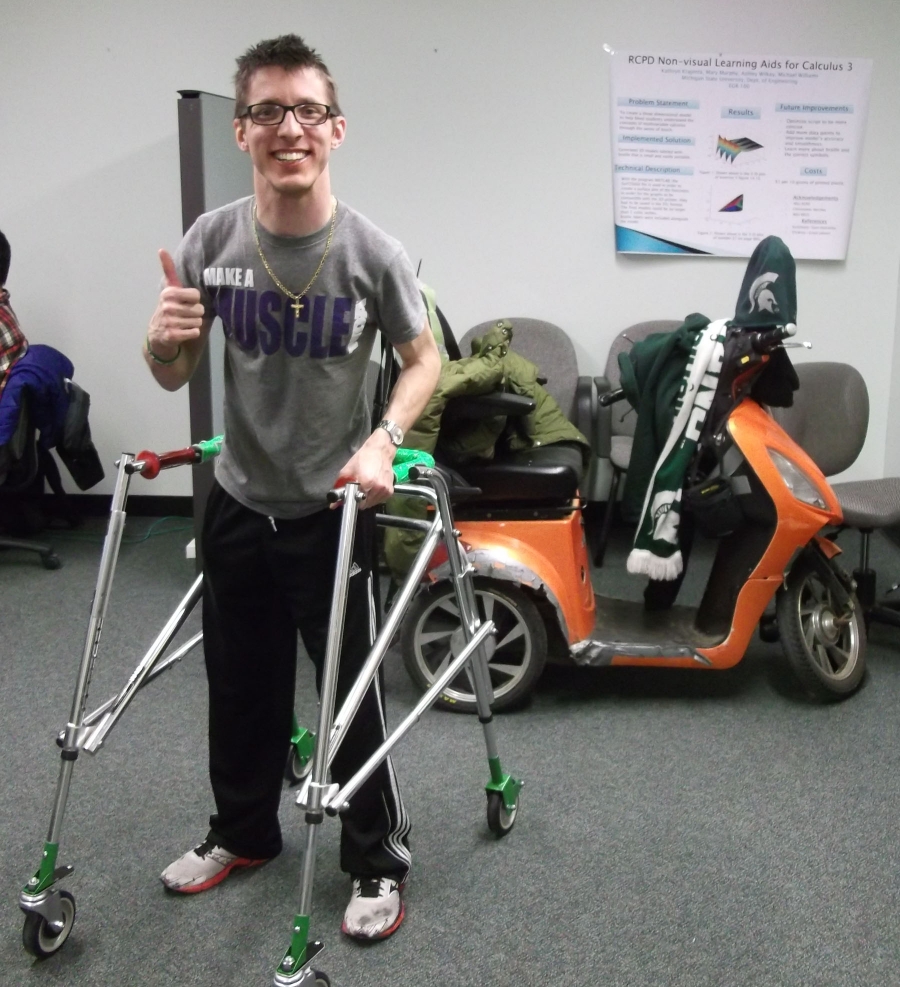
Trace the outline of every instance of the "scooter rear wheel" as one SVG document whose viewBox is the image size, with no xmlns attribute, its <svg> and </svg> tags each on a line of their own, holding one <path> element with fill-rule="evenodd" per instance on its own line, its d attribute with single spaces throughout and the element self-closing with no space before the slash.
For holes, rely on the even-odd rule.
<svg viewBox="0 0 900 987">
<path fill-rule="evenodd" d="M 829 587 L 810 559 L 801 556 L 793 567 L 777 597 L 777 623 L 784 652 L 795 674 L 808 691 L 819 700 L 836 699 L 849 695 L 860 686 L 865 673 L 866 629 L 860 605 L 854 598 L 854 608 L 841 608 Z"/>
<path fill-rule="evenodd" d="M 492 707 L 495 711 L 517 706 L 529 695 L 546 662 L 547 635 L 543 620 L 534 602 L 520 588 L 491 580 L 475 579 L 475 592 L 480 618 L 493 620 L 496 626 L 495 649 L 488 662 L 494 694 Z M 442 581 L 416 597 L 407 612 L 402 629 L 402 652 L 405 665 L 412 679 L 423 691 L 430 687 L 450 659 L 462 646 L 460 618 L 452 585 Z M 436 704 L 452 711 L 471 713 L 477 712 L 474 689 L 465 669 L 445 689 Z"/>
</svg>

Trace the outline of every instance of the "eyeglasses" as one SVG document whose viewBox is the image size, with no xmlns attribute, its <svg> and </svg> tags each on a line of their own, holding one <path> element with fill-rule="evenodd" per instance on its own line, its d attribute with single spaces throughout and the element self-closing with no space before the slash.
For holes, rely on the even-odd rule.
<svg viewBox="0 0 900 987">
<path fill-rule="evenodd" d="M 240 116 L 249 116 L 251 121 L 259 125 L 268 126 L 280 125 L 284 119 L 287 112 L 291 110 L 298 123 L 304 126 L 322 125 L 332 114 L 332 107 L 325 104 L 305 102 L 290 106 L 269 102 L 264 102 L 248 106 Z"/>
</svg>

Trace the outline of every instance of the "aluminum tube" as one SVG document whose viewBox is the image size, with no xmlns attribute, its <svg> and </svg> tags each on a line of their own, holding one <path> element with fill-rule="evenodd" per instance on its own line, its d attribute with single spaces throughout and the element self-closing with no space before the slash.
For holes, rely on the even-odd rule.
<svg viewBox="0 0 900 987">
<path fill-rule="evenodd" d="M 47 843 L 59 844 L 63 820 L 69 792 L 70 785 L 75 761 L 62 758 L 59 772 L 56 792 L 48 832 Z"/>
<path fill-rule="evenodd" d="M 130 479 L 128 468 L 135 458 L 131 455 L 123 453 L 120 457 L 109 522 L 104 542 L 85 643 L 66 732 L 67 742 L 75 737 L 83 716 L 92 669 L 97 652 L 111 586 L 125 522 L 124 506 Z"/>
<path fill-rule="evenodd" d="M 492 621 L 486 621 L 472 639 L 449 665 L 442 675 L 433 683 L 414 708 L 350 780 L 329 800 L 329 804 L 339 806 L 348 801 L 388 755 L 393 748 L 418 721 L 423 713 L 434 703 L 445 686 L 460 670 L 470 658 L 472 654 L 494 630 Z"/>
<path fill-rule="evenodd" d="M 358 507 L 359 485 L 355 482 L 348 482 L 344 488 L 343 507 L 325 657 L 320 694 L 318 731 L 317 737 L 330 738 L 333 720 L 349 579 L 349 574 Z M 328 759 L 328 744 L 320 742 L 315 745 L 313 758 L 312 775 L 307 806 L 310 812 L 320 811 L 322 804 L 322 791 L 327 779 Z"/>
<path fill-rule="evenodd" d="M 306 830 L 306 836 L 301 876 L 300 902 L 297 914 L 311 916 L 312 898 L 315 874 L 316 854 L 316 847 L 318 824 L 308 824 Z"/>
<path fill-rule="evenodd" d="M 408 518 L 392 515 L 387 515 L 379 514 L 377 522 L 379 526 L 386 527 L 391 527 L 419 531 L 426 533 L 430 531 L 433 523 L 422 519 Z"/>
<path fill-rule="evenodd" d="M 203 637 L 202 632 L 198 632 L 164 660 L 153 667 L 142 684 L 141 688 L 153 680 L 180 660 L 201 642 Z M 115 695 L 83 718 L 83 726 L 89 726 L 95 723 L 108 710 L 116 703 L 119 695 Z"/>
<path fill-rule="evenodd" d="M 432 524 L 432 529 L 419 551 L 400 592 L 395 599 L 390 611 L 354 684 L 344 701 L 335 719 L 330 735 L 328 754 L 328 764 L 330 765 L 346 733 L 346 729 L 358 710 L 398 627 L 415 592 L 440 538 L 440 520 L 437 516 Z"/>
<path fill-rule="evenodd" d="M 158 659 L 194 608 L 201 595 L 203 578 L 201 572 L 164 626 L 122 690 L 117 696 L 113 705 L 97 727 L 93 730 L 82 746 L 87 751 L 93 753 L 100 747 L 137 692 L 144 684 Z"/>
</svg>

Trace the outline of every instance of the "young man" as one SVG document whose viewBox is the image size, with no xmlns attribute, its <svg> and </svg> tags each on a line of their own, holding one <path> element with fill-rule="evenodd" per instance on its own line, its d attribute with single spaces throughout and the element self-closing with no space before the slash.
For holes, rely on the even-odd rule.
<svg viewBox="0 0 900 987">
<path fill-rule="evenodd" d="M 160 250 L 165 282 L 145 339 L 144 358 L 160 386 L 173 391 L 191 379 L 216 314 L 225 328 L 225 440 L 204 520 L 204 642 L 209 690 L 210 775 L 217 808 L 205 841 L 169 866 L 161 878 L 172 891 L 196 893 L 213 886 L 237 868 L 261 864 L 281 851 L 278 809 L 291 728 L 298 629 L 321 679 L 341 511 L 327 510 L 325 495 L 340 479 L 356 479 L 370 508 L 392 494 L 392 458 L 405 430 L 416 420 L 436 384 L 440 362 L 411 266 L 401 246 L 331 194 L 329 156 L 343 141 L 346 128 L 330 73 L 318 54 L 294 34 L 257 44 L 237 60 L 235 133 L 237 142 L 253 162 L 254 195 L 202 216 L 187 233 L 174 258 Z M 389 760 L 361 788 L 342 820 L 341 867 L 352 876 L 352 892 L 342 929 L 356 938 L 377 939 L 392 934 L 404 918 L 401 890 L 409 868 L 408 825 Z M 358 543 L 350 581 L 338 700 L 349 690 L 369 649 L 370 562 Z M 385 737 L 380 685 L 374 682 L 331 768 L 334 781 L 348 779 Z M 382 422 L 370 431 L 364 378 L 374 340 L 379 329 L 399 352 L 403 368 Z M 372 529 L 373 515 L 361 514 L 361 529 Z"/>
<path fill-rule="evenodd" d="M 17 318 L 9 303 L 9 294 L 5 286 L 8 276 L 11 258 L 10 244 L 4 234 L 0 231 L 0 395 L 2 395 L 10 369 L 15 362 L 27 352 L 28 343 L 19 326 Z"/>
</svg>

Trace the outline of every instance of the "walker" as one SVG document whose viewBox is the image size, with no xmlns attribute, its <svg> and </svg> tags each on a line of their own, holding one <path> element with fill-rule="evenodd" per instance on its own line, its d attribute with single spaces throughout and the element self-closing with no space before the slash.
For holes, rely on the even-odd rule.
<svg viewBox="0 0 900 987">
<path fill-rule="evenodd" d="M 273 977 L 276 987 L 329 986 L 328 976 L 310 965 L 323 946 L 309 937 L 317 832 L 325 814 L 336 816 L 390 752 L 465 667 L 471 679 L 486 743 L 490 780 L 486 786 L 488 827 L 500 838 L 514 827 L 522 782 L 502 771 L 491 713 L 493 694 L 487 664 L 494 647 L 494 623 L 479 618 L 472 581 L 472 570 L 453 523 L 448 487 L 428 454 L 399 449 L 394 467 L 396 493 L 425 499 L 431 507 L 431 521 L 378 514 L 378 523 L 422 531 L 424 542 L 375 640 L 359 677 L 335 716 L 336 689 L 352 548 L 359 502 L 364 497 L 355 481 L 329 494 L 330 503 L 341 504 L 343 510 L 316 734 L 294 723 L 286 774 L 291 782 L 305 779 L 296 801 L 305 809 L 306 832 L 298 911 L 293 919 L 291 941 Z M 82 750 L 95 755 L 138 691 L 193 650 L 203 640 L 200 631 L 167 655 L 167 649 L 202 595 L 202 575 L 198 575 L 120 692 L 90 713 L 84 712 L 125 524 L 125 507 L 131 475 L 138 473 L 151 480 L 163 469 L 205 462 L 220 453 L 222 436 L 169 453 L 121 454 L 81 663 L 79 667 L 69 720 L 56 739 L 61 749 L 61 763 L 47 838 L 38 870 L 21 891 L 18 902 L 25 915 L 22 944 L 38 959 L 54 955 L 67 941 L 75 921 L 75 897 L 56 884 L 73 872 L 73 865 L 58 865 L 60 836 L 74 765 Z M 371 757 L 343 787 L 328 783 L 328 768 L 383 659 L 426 570 L 443 543 L 462 622 L 446 667 L 412 710 Z"/>
</svg>

